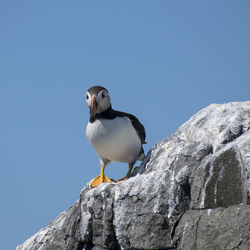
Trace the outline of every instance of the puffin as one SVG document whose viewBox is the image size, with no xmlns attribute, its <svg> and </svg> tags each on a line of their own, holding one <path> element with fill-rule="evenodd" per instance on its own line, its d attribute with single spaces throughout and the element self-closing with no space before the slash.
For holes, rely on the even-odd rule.
<svg viewBox="0 0 250 250">
<path fill-rule="evenodd" d="M 128 171 L 125 177 L 114 182 L 118 182 L 129 178 L 133 167 L 137 160 L 143 160 L 144 154 L 143 144 L 145 144 L 146 133 L 144 127 L 141 123 L 138 118 L 131 114 L 115 110 L 112 108 L 110 95 L 107 89 L 101 86 L 93 86 L 86 91 L 86 102 L 90 110 L 90 117 L 86 129 L 86 136 L 94 148 L 100 160 L 101 171 L 99 175 L 91 181 L 90 186 L 93 188 L 98 186 L 102 183 L 108 183 L 114 181 L 104 174 L 104 172 L 106 165 L 112 162 L 121 162 L 128 163 Z"/>
</svg>

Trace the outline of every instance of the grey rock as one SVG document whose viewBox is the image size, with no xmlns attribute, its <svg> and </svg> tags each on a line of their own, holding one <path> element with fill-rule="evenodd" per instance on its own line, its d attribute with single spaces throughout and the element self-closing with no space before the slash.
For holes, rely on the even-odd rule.
<svg viewBox="0 0 250 250">
<path fill-rule="evenodd" d="M 78 200 L 70 209 L 62 213 L 45 228 L 41 229 L 38 233 L 33 236 L 22 245 L 17 247 L 16 250 L 25 249 L 41 250 L 70 249 L 77 249 L 82 243 L 78 241 L 77 234 L 76 230 L 80 219 L 80 204 Z"/>
<path fill-rule="evenodd" d="M 244 187 L 245 178 L 243 178 L 244 166 L 242 159 L 241 161 L 240 152 L 236 146 L 230 145 L 207 159 L 198 166 L 193 172 L 191 176 L 193 184 L 191 194 L 192 198 L 190 207 L 194 209 L 224 207 L 228 207 L 228 206 L 242 203 L 246 203 L 247 197 L 247 193 Z"/>
<path fill-rule="evenodd" d="M 236 248 L 245 249 L 249 245 L 250 229 L 249 213 L 250 195 L 250 101 L 248 102 L 221 104 L 213 104 L 202 110 L 193 116 L 178 129 L 176 133 L 157 143 L 146 156 L 140 166 L 135 168 L 130 179 L 119 183 L 101 184 L 98 188 L 91 189 L 88 184 L 82 189 L 79 200 L 67 211 L 58 216 L 47 228 L 41 230 L 17 248 L 17 250 L 39 249 L 232 249 Z"/>
<path fill-rule="evenodd" d="M 190 210 L 185 213 L 181 219 L 179 224 L 176 230 L 175 239 L 179 249 L 191 250 L 192 249 L 214 249 L 218 250 L 225 249 L 240 249 L 245 250 L 249 249 L 250 243 L 250 205 L 236 205 L 226 208 L 222 208 L 198 210 Z"/>
</svg>

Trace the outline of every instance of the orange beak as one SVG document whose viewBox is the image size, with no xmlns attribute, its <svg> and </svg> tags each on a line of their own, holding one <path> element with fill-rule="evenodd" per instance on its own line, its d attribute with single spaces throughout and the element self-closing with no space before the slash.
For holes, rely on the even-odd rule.
<svg viewBox="0 0 250 250">
<path fill-rule="evenodd" d="M 94 117 L 96 115 L 97 105 L 95 97 L 92 97 L 91 104 L 91 109 L 90 114 L 91 112 L 91 117 Z"/>
</svg>

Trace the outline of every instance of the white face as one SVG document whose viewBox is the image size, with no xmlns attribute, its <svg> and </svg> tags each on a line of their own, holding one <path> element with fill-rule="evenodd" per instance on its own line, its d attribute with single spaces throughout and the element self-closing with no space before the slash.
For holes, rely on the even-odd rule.
<svg viewBox="0 0 250 250">
<path fill-rule="evenodd" d="M 87 90 L 86 95 L 86 102 L 89 107 L 90 108 L 92 113 L 100 113 L 104 111 L 110 107 L 110 97 L 107 91 L 105 90 L 101 90 L 98 94 L 97 96 L 93 95 L 91 97 L 91 95 Z"/>
</svg>

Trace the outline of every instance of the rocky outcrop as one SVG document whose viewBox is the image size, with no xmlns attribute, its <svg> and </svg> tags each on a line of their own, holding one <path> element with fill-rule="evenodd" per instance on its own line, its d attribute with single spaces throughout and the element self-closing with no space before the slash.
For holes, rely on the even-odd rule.
<svg viewBox="0 0 250 250">
<path fill-rule="evenodd" d="M 57 249 L 176 249 L 247 249 L 250 245 L 250 122 L 250 102 L 230 103 L 221 105 L 213 104 L 200 111 L 178 129 L 176 133 L 161 141 L 151 149 L 140 166 L 134 169 L 133 176 L 129 180 L 118 183 L 103 184 L 93 190 L 87 184 L 81 192 L 79 200 L 67 211 L 59 215 L 48 227 L 41 230 L 17 248 L 17 250 L 36 249 L 42 250 Z"/>
</svg>

